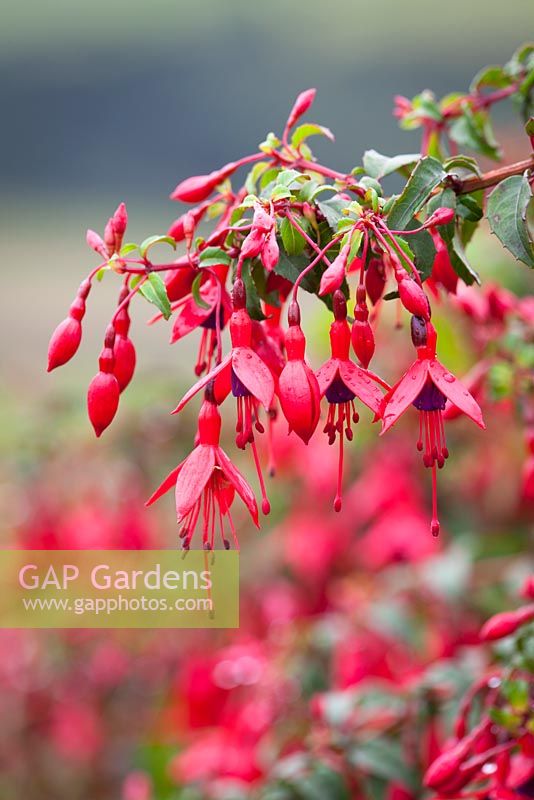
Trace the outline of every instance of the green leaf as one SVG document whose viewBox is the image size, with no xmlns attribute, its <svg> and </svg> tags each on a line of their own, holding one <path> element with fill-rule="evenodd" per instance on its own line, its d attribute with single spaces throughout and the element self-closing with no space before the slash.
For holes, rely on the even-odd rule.
<svg viewBox="0 0 534 800">
<path fill-rule="evenodd" d="M 304 237 L 296 230 L 288 219 L 284 217 L 280 223 L 280 233 L 285 251 L 290 256 L 298 255 L 303 252 L 306 243 Z M 306 221 L 299 217 L 297 220 L 302 229 L 306 227 Z"/>
<path fill-rule="evenodd" d="M 326 137 L 333 141 L 334 141 L 334 136 L 328 128 L 316 124 L 308 123 L 297 127 L 294 132 L 291 139 L 291 145 L 296 148 L 309 137 L 315 135 L 321 135 Z"/>
<path fill-rule="evenodd" d="M 203 276 L 200 272 L 193 281 L 191 288 L 191 293 L 195 302 L 198 307 L 205 309 L 209 309 L 209 304 L 205 302 L 200 293 L 200 289 Z"/>
<path fill-rule="evenodd" d="M 132 252 L 138 250 L 140 246 L 134 243 L 126 243 L 124 244 L 123 244 L 120 250 L 120 254 L 121 256 L 125 256 Z"/>
<path fill-rule="evenodd" d="M 471 82 L 470 87 L 470 92 L 477 92 L 484 88 L 492 88 L 497 89 L 504 88 L 510 85 L 512 81 L 509 75 L 507 75 L 503 67 L 498 65 L 492 65 L 483 68 L 477 73 Z"/>
<path fill-rule="evenodd" d="M 280 146 L 281 142 L 276 135 L 272 132 L 270 132 L 262 143 L 260 143 L 259 148 L 262 152 L 270 153 L 278 147 Z"/>
<path fill-rule="evenodd" d="M 458 231 L 456 229 L 452 241 L 447 243 L 451 263 L 458 276 L 468 285 L 475 283 L 480 284 L 480 278 L 477 272 L 470 265 L 465 254 L 464 247 Z"/>
<path fill-rule="evenodd" d="M 349 206 L 350 201 L 337 197 L 335 197 L 328 200 L 317 202 L 316 205 L 323 215 L 331 229 L 335 232 L 337 232 L 338 223 L 344 216 L 343 211 Z"/>
<path fill-rule="evenodd" d="M 488 157 L 494 160 L 498 160 L 500 156 L 500 151 L 497 143 L 494 137 L 488 114 L 484 111 L 473 112 L 471 108 L 466 105 L 463 109 L 462 115 L 455 120 L 450 127 L 449 132 L 450 138 L 462 147 L 467 147 Z"/>
<path fill-rule="evenodd" d="M 163 243 L 168 244 L 174 249 L 176 249 L 176 241 L 172 237 L 165 235 L 155 235 L 147 238 L 139 245 L 139 249 L 142 257 L 145 258 L 149 249 L 153 246 L 157 244 Z"/>
<path fill-rule="evenodd" d="M 459 170 L 480 176 L 481 174 L 477 161 L 473 158 L 463 155 L 457 155 L 459 156 L 454 156 L 446 160 L 443 165 L 445 170 L 449 173 L 457 174 L 455 170 Z"/>
<path fill-rule="evenodd" d="M 382 154 L 373 149 L 365 152 L 363 156 L 363 166 L 367 174 L 376 179 L 380 179 L 396 171 L 400 171 L 406 175 L 406 168 L 418 162 L 420 158 L 420 154 L 405 154 L 389 157 Z"/>
<path fill-rule="evenodd" d="M 171 316 L 171 308 L 166 289 L 165 284 L 159 273 L 151 272 L 148 275 L 148 281 L 140 287 L 140 291 L 147 300 L 158 308 L 166 320 Z"/>
<path fill-rule="evenodd" d="M 487 204 L 487 216 L 491 228 L 501 242 L 516 258 L 529 266 L 534 268 L 534 249 L 528 233 L 526 221 L 527 211 L 532 195 L 528 180 L 523 176 L 511 176 L 496 186 L 489 196 Z"/>
<path fill-rule="evenodd" d="M 409 788 L 416 788 L 416 777 L 413 770 L 407 765 L 405 756 L 399 743 L 390 740 L 377 738 L 356 745 L 349 755 L 349 760 L 352 765 L 368 774 L 389 780 L 402 783 Z"/>
<path fill-rule="evenodd" d="M 525 126 L 525 130 L 526 134 L 530 137 L 534 137 L 534 117 L 530 117 L 528 121 L 526 122 Z"/>
<path fill-rule="evenodd" d="M 387 221 L 390 228 L 404 230 L 417 212 L 421 209 L 435 188 L 442 181 L 446 174 L 440 162 L 432 157 L 425 157 L 417 164 L 403 190 L 390 209 Z"/>
<path fill-rule="evenodd" d="M 209 246 L 199 253 L 199 263 L 201 267 L 208 267 L 222 264 L 229 265 L 231 264 L 232 260 L 228 253 L 221 248 L 216 246 Z"/>
<path fill-rule="evenodd" d="M 527 711 L 529 706 L 529 683 L 523 679 L 511 679 L 502 681 L 501 690 L 515 712 L 523 713 Z"/>
<path fill-rule="evenodd" d="M 294 169 L 287 169 L 280 172 L 277 177 L 277 183 L 288 188 L 292 188 L 302 183 L 311 179 L 309 175 L 304 174 Z"/>
<path fill-rule="evenodd" d="M 253 276 L 255 271 L 259 268 L 263 273 L 263 268 L 259 262 L 257 262 L 249 269 L 245 269 L 242 275 L 246 290 L 246 302 L 247 310 L 251 318 L 258 321 L 266 319 L 261 307 L 260 297 L 257 288 L 256 283 Z"/>
</svg>

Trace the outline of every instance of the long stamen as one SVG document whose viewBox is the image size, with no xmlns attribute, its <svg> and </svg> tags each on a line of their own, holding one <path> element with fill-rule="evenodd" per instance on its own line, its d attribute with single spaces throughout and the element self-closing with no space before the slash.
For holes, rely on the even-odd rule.
<svg viewBox="0 0 534 800">
<path fill-rule="evenodd" d="M 259 482 L 262 496 L 262 510 L 265 516 L 270 513 L 270 503 L 268 499 L 260 463 L 254 438 L 253 437 L 251 444 L 254 460 Z"/>
<path fill-rule="evenodd" d="M 344 443 L 343 428 L 339 435 L 339 450 L 338 473 L 337 490 L 334 502 L 334 510 L 337 512 L 341 511 L 342 503 L 342 488 L 343 472 L 344 450 Z"/>
<path fill-rule="evenodd" d="M 437 478 L 436 463 L 434 462 L 432 466 L 432 509 L 431 532 L 434 537 L 439 536 L 440 530 L 440 524 L 438 519 L 437 502 Z"/>
</svg>

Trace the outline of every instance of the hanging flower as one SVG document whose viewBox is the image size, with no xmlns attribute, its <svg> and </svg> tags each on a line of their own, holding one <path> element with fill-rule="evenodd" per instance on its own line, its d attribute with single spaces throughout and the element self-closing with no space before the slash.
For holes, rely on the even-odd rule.
<svg viewBox="0 0 534 800">
<path fill-rule="evenodd" d="M 202 542 L 205 549 L 210 550 L 214 549 L 215 533 L 218 525 L 224 548 L 229 549 L 230 543 L 225 533 L 225 521 L 229 525 L 235 545 L 239 547 L 236 533 L 230 510 L 236 492 L 244 502 L 254 523 L 258 527 L 258 508 L 252 489 L 219 445 L 221 426 L 221 418 L 214 397 L 212 383 L 206 391 L 198 422 L 197 445 L 190 455 L 173 470 L 145 504 L 150 505 L 175 486 L 176 509 L 183 549 L 188 550 L 198 522 L 202 515 Z"/>
<path fill-rule="evenodd" d="M 329 444 L 334 444 L 337 436 L 339 440 L 339 460 L 337 493 L 334 503 L 334 509 L 340 512 L 342 503 L 341 490 L 343 467 L 343 447 L 344 437 L 351 441 L 353 437 L 351 423 L 358 423 L 359 417 L 354 402 L 356 397 L 377 414 L 380 409 L 383 396 L 377 384 L 383 382 L 372 373 L 359 367 L 350 360 L 349 356 L 351 333 L 347 320 L 347 307 L 345 298 L 341 290 L 336 290 L 333 297 L 334 321 L 330 327 L 331 357 L 316 373 L 321 397 L 326 396 L 329 406 L 328 416 L 324 431 L 329 436 Z"/>
<path fill-rule="evenodd" d="M 289 328 L 286 334 L 285 341 L 287 361 L 280 375 L 278 392 L 282 411 L 289 425 L 289 430 L 295 432 L 307 445 L 316 428 L 320 415 L 320 391 L 317 379 L 313 371 L 305 360 L 305 338 L 300 325 L 300 310 L 297 302 L 293 301 L 289 306 L 288 313 Z"/>
<path fill-rule="evenodd" d="M 430 528 L 434 536 L 439 534 L 439 522 L 437 518 L 436 466 L 442 468 L 448 455 L 444 431 L 443 414 L 447 399 L 481 428 L 485 428 L 480 408 L 468 390 L 436 359 L 436 333 L 432 324 L 419 317 L 412 317 L 412 340 L 417 350 L 417 359 L 398 382 L 384 397 L 381 414 L 383 422 L 382 434 L 389 430 L 412 403 L 420 412 L 419 438 L 416 446 L 423 454 L 423 464 L 432 469 L 433 516 Z"/>
</svg>

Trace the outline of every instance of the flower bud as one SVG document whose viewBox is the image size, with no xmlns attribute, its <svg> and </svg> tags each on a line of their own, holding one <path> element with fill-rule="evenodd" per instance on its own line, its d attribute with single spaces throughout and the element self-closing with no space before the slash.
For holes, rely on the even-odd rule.
<svg viewBox="0 0 534 800">
<path fill-rule="evenodd" d="M 422 317 L 427 320 L 430 319 L 430 308 L 428 299 L 425 293 L 418 283 L 407 275 L 397 272 L 396 276 L 398 283 L 399 296 L 402 304 L 407 311 L 416 316 Z"/>
<path fill-rule="evenodd" d="M 130 382 L 134 373 L 136 362 L 136 354 L 134 345 L 128 335 L 130 324 L 130 320 L 127 309 L 123 308 L 119 313 L 114 325 L 116 334 L 113 347 L 114 363 L 113 372 L 118 382 L 121 393 L 125 389 Z"/>
<path fill-rule="evenodd" d="M 183 241 L 186 237 L 184 226 L 188 214 L 193 218 L 195 227 L 200 222 L 205 215 L 210 204 L 211 203 L 207 202 L 195 207 L 178 217 L 170 226 L 167 233 L 178 242 Z"/>
<path fill-rule="evenodd" d="M 274 226 L 266 237 L 261 252 L 261 259 L 264 266 L 269 272 L 272 272 L 278 263 L 279 259 L 279 248 L 276 236 L 276 230 Z"/>
<path fill-rule="evenodd" d="M 102 257 L 107 259 L 109 254 L 105 244 L 103 240 L 98 233 L 90 229 L 88 229 L 86 233 L 86 241 L 90 248 L 99 253 Z"/>
<path fill-rule="evenodd" d="M 514 611 L 496 614 L 487 621 L 482 628 L 479 635 L 482 641 L 492 641 L 499 640 L 512 634 L 520 627 L 534 619 L 534 604 L 530 604 Z"/>
<path fill-rule="evenodd" d="M 68 362 L 75 354 L 81 341 L 82 333 L 82 326 L 79 320 L 69 316 L 58 325 L 51 337 L 48 349 L 48 372 Z"/>
<path fill-rule="evenodd" d="M 256 258 L 262 250 L 265 239 L 265 233 L 262 229 L 257 229 L 253 227 L 242 243 L 240 254 L 241 260 Z"/>
<path fill-rule="evenodd" d="M 365 285 L 367 294 L 372 304 L 375 305 L 379 301 L 383 294 L 386 281 L 383 263 L 381 260 L 374 258 L 370 262 L 365 274 Z"/>
<path fill-rule="evenodd" d="M 128 220 L 128 216 L 125 204 L 124 202 L 121 202 L 117 208 L 113 216 L 113 226 L 116 234 L 122 239 L 123 236 L 126 230 Z"/>
<path fill-rule="evenodd" d="M 299 315 L 297 303 L 291 303 L 288 312 L 290 326 L 286 334 L 285 341 L 287 356 L 288 360 L 279 376 L 278 393 L 282 411 L 289 425 L 289 430 L 295 432 L 307 445 L 316 428 L 320 415 L 320 390 L 316 376 L 304 359 L 305 349 L 305 338 L 297 319 Z"/>
<path fill-rule="evenodd" d="M 368 320 L 361 320 L 355 319 L 351 331 L 351 340 L 354 351 L 363 368 L 367 368 L 373 356 L 375 349 L 375 342 L 373 332 Z"/>
<path fill-rule="evenodd" d="M 455 213 L 454 209 L 445 207 L 438 207 L 425 222 L 424 227 L 431 227 L 449 224 L 454 221 Z"/>
<path fill-rule="evenodd" d="M 227 177 L 235 171 L 239 165 L 232 162 L 223 167 L 206 175 L 193 176 L 183 181 L 178 185 L 170 196 L 174 200 L 178 200 L 188 203 L 198 203 L 206 200 L 216 187 L 219 184 Z"/>
<path fill-rule="evenodd" d="M 286 127 L 288 129 L 292 128 L 299 118 L 306 113 L 313 103 L 315 98 L 316 92 L 315 87 L 302 92 L 298 95 L 288 118 Z"/>
<path fill-rule="evenodd" d="M 176 261 L 177 268 L 167 271 L 165 279 L 165 284 L 169 301 L 172 303 L 181 299 L 190 293 L 193 282 L 198 273 L 196 269 L 187 263 L 187 257 Z"/>
<path fill-rule="evenodd" d="M 120 391 L 119 384 L 114 374 L 109 372 L 99 371 L 92 380 L 89 386 L 87 396 L 87 405 L 89 418 L 92 424 L 98 438 L 112 421 L 116 413 L 118 407 Z"/>
<path fill-rule="evenodd" d="M 319 295 L 321 296 L 339 289 L 344 279 L 347 261 L 351 246 L 347 244 L 343 247 L 338 255 L 322 275 L 320 284 Z"/>
</svg>

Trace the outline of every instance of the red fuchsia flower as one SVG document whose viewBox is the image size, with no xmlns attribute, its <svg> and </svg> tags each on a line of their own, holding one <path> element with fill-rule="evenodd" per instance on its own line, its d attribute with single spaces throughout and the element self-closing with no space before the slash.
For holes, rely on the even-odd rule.
<svg viewBox="0 0 534 800">
<path fill-rule="evenodd" d="M 251 444 L 263 498 L 262 507 L 264 513 L 268 513 L 270 508 L 265 489 L 254 438 L 254 428 L 261 433 L 265 430 L 258 417 L 260 403 L 268 413 L 273 401 L 275 385 L 270 369 L 252 348 L 252 321 L 246 309 L 246 293 L 243 281 L 238 277 L 233 286 L 233 311 L 230 321 L 231 351 L 221 362 L 191 388 L 181 400 L 173 413 L 178 413 L 196 393 L 206 386 L 212 378 L 230 384 L 232 393 L 237 402 L 236 445 L 242 449 Z"/>
<path fill-rule="evenodd" d="M 288 313 L 289 327 L 285 337 L 285 342 L 287 361 L 279 378 L 278 392 L 282 411 L 289 425 L 289 432 L 294 431 L 307 445 L 316 428 L 320 417 L 320 391 L 318 382 L 315 374 L 305 360 L 305 338 L 300 325 L 300 311 L 297 301 L 292 301 L 289 306 Z"/>
<path fill-rule="evenodd" d="M 480 639 L 483 641 L 492 641 L 499 640 L 513 634 L 522 626 L 534 620 L 534 603 L 522 607 L 514 611 L 500 613 L 493 616 L 485 623 L 480 632 Z"/>
<path fill-rule="evenodd" d="M 202 540 L 204 549 L 214 549 L 216 527 L 219 526 L 222 543 L 227 550 L 231 545 L 225 534 L 224 525 L 226 517 L 236 546 L 239 547 L 236 533 L 230 510 L 236 492 L 244 502 L 254 523 L 258 527 L 258 512 L 256 500 L 250 486 L 219 445 L 221 426 L 221 418 L 214 398 L 212 386 L 208 386 L 199 417 L 197 438 L 198 442 L 192 453 L 171 472 L 145 504 L 150 505 L 174 486 L 178 521 L 181 526 L 179 535 L 183 542 L 183 549 L 188 550 L 199 519 L 202 514 Z"/>
<path fill-rule="evenodd" d="M 90 280 L 84 280 L 79 287 L 77 295 L 69 310 L 68 317 L 59 324 L 52 335 L 48 349 L 48 372 L 66 363 L 75 355 L 80 345 L 82 334 L 82 320 L 86 311 L 86 300 L 91 288 Z"/>
<path fill-rule="evenodd" d="M 118 381 L 114 374 L 115 359 L 114 354 L 115 331 L 112 324 L 107 329 L 104 341 L 104 347 L 99 358 L 99 371 L 88 386 L 87 401 L 88 415 L 98 438 L 111 423 L 116 413 L 119 403 L 120 389 Z"/>
<path fill-rule="evenodd" d="M 206 270 L 206 277 L 199 290 L 199 294 L 204 306 L 199 306 L 192 295 L 187 295 L 182 301 L 178 301 L 178 305 L 181 309 L 175 319 L 171 335 L 171 344 L 183 338 L 197 328 L 202 328 L 202 334 L 194 373 L 199 376 L 205 369 L 209 371 L 219 342 L 221 330 L 225 327 L 231 313 L 231 303 L 230 296 L 224 286 L 228 271 L 228 265 L 216 265 Z M 160 318 L 159 314 L 154 320 Z"/>
<path fill-rule="evenodd" d="M 329 406 L 328 416 L 324 431 L 328 436 L 330 444 L 334 444 L 337 436 L 339 440 L 339 459 L 337 492 L 334 502 L 334 510 L 341 511 L 342 500 L 343 448 L 344 437 L 351 441 L 353 437 L 351 423 L 357 424 L 359 417 L 354 402 L 356 397 L 378 415 L 381 406 L 383 395 L 377 384 L 385 384 L 372 373 L 356 366 L 349 358 L 351 334 L 347 319 L 347 307 L 345 298 L 341 290 L 336 290 L 333 299 L 334 321 L 330 327 L 331 357 L 316 373 L 321 397 L 326 396 Z"/>
<path fill-rule="evenodd" d="M 166 273 L 165 280 L 165 285 L 169 302 L 174 303 L 183 299 L 185 296 L 190 294 L 193 282 L 195 278 L 199 273 L 195 258 L 191 255 L 185 255 L 175 260 L 176 268 L 170 270 Z"/>
<path fill-rule="evenodd" d="M 469 392 L 452 373 L 448 372 L 436 358 L 436 333 L 432 324 L 419 317 L 412 317 L 412 339 L 417 351 L 417 359 L 402 377 L 384 397 L 381 414 L 383 422 L 382 434 L 395 424 L 412 403 L 420 412 L 419 438 L 417 444 L 418 450 L 423 451 L 423 464 L 432 469 L 433 518 L 431 524 L 431 531 L 436 537 L 439 533 L 439 522 L 437 518 L 436 465 L 442 468 L 448 455 L 442 416 L 447 399 L 457 407 L 480 427 L 485 428 L 480 408 Z"/>
</svg>

